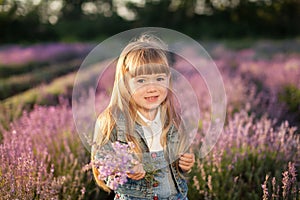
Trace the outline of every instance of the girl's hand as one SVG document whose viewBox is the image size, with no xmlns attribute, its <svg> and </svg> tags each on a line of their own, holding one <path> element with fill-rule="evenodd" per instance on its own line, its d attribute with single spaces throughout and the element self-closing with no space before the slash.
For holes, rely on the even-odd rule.
<svg viewBox="0 0 300 200">
<path fill-rule="evenodd" d="M 179 167 L 183 170 L 181 171 L 188 172 L 189 172 L 193 166 L 195 162 L 195 157 L 193 153 L 191 152 L 189 153 L 185 153 L 180 156 L 179 161 Z"/>
<path fill-rule="evenodd" d="M 145 171 L 143 168 L 143 165 L 140 163 L 136 165 L 132 168 L 132 173 L 127 173 L 127 177 L 132 179 L 135 180 L 139 180 L 145 177 L 146 172 Z"/>
</svg>

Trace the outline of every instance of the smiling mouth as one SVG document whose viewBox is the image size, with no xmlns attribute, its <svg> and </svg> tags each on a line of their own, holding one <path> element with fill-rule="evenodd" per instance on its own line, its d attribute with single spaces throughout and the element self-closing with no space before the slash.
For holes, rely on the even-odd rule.
<svg viewBox="0 0 300 200">
<path fill-rule="evenodd" d="M 145 97 L 146 100 L 150 102 L 156 101 L 158 98 L 158 96 L 151 96 L 149 97 Z"/>
</svg>

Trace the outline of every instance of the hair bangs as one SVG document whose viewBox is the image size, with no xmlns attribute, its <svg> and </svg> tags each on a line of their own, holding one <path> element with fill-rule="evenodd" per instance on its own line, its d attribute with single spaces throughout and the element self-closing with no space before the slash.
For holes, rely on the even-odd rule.
<svg viewBox="0 0 300 200">
<path fill-rule="evenodd" d="M 144 49 L 138 49 L 134 51 L 129 52 L 126 57 L 126 62 L 127 60 L 126 66 L 128 67 L 128 71 L 132 77 L 135 77 L 141 75 L 159 74 L 162 73 L 169 75 L 170 71 L 168 64 L 167 58 L 164 51 L 160 49 L 151 48 L 148 48 Z"/>
<path fill-rule="evenodd" d="M 139 76 L 142 75 L 162 74 L 165 73 L 163 74 L 169 75 L 169 67 L 163 64 L 151 63 L 147 64 L 146 64 L 136 67 L 131 67 L 133 68 L 129 70 L 130 75 L 133 77 Z"/>
</svg>

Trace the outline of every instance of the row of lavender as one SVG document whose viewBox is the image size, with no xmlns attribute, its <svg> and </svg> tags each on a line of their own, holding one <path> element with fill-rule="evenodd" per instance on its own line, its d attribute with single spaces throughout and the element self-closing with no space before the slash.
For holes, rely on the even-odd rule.
<svg viewBox="0 0 300 200">
<path fill-rule="evenodd" d="M 46 44 L 39 44 L 28 46 L 13 45 L 5 46 L 0 48 L 0 99 L 2 100 L 19 93 L 25 91 L 42 83 L 43 84 L 48 83 L 57 77 L 64 75 L 79 68 L 84 56 L 91 50 L 94 45 L 81 43 L 68 44 L 64 43 L 50 43 Z"/>
<path fill-rule="evenodd" d="M 290 127 L 287 122 L 280 123 L 270 118 L 288 116 L 290 111 L 285 103 L 280 101 L 279 94 L 283 81 L 272 73 L 276 70 L 289 77 L 287 82 L 299 90 L 300 86 L 297 77 L 300 71 L 300 60 L 299 55 L 286 55 L 278 62 L 277 55 L 267 59 L 256 57 L 251 50 L 234 52 L 217 46 L 212 53 L 222 73 L 228 98 L 228 118 L 221 137 L 211 153 L 205 158 L 197 160 L 197 165 L 193 170 L 189 184 L 190 191 L 189 195 L 190 199 L 199 199 L 199 196 L 208 199 L 299 199 L 299 179 L 296 174 L 297 169 L 299 172 L 300 141 L 296 128 Z M 21 118 L 12 122 L 8 130 L 2 130 L 3 138 L 0 147 L 0 195 L 5 199 L 83 199 L 96 198 L 105 199 L 107 195 L 96 188 L 90 172 L 83 171 L 83 166 L 89 162 L 89 154 L 83 146 L 75 130 L 72 118 L 71 108 L 65 101 L 61 101 L 60 105 L 48 107 L 37 106 L 29 113 L 24 112 Z M 210 104 L 207 91 L 199 78 L 187 73 L 189 79 L 199 98 L 199 104 L 203 111 L 208 111 Z M 203 116 L 203 120 L 199 129 L 199 135 L 208 125 L 209 114 Z M 280 113 L 272 116 L 271 107 L 281 105 Z M 258 88 L 254 78 L 259 79 L 262 83 L 262 89 Z M 254 73 L 263 68 L 265 69 L 262 77 Z M 105 97 L 100 93 L 98 102 L 103 101 Z M 278 85 L 267 84 L 269 80 Z M 279 66 L 288 66 L 292 63 L 292 68 Z M 243 80 L 242 76 L 251 77 Z M 99 109 L 104 106 L 98 103 Z M 268 106 L 268 110 L 264 110 L 264 106 Z"/>
</svg>

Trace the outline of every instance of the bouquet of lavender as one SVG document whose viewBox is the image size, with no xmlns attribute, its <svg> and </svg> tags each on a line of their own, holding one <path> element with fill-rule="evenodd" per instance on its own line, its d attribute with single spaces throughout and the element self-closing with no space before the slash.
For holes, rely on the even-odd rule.
<svg viewBox="0 0 300 200">
<path fill-rule="evenodd" d="M 96 156 L 95 160 L 91 163 L 93 167 L 97 168 L 99 175 L 97 178 L 100 180 L 107 181 L 107 186 L 116 191 L 119 185 L 126 183 L 127 179 L 127 173 L 130 173 L 133 166 L 137 164 L 138 162 L 134 157 L 133 151 L 134 145 L 131 141 L 127 144 L 118 142 L 111 143 L 112 149 L 101 148 L 97 151 L 97 155 L 102 155 L 100 156 Z"/>
</svg>

